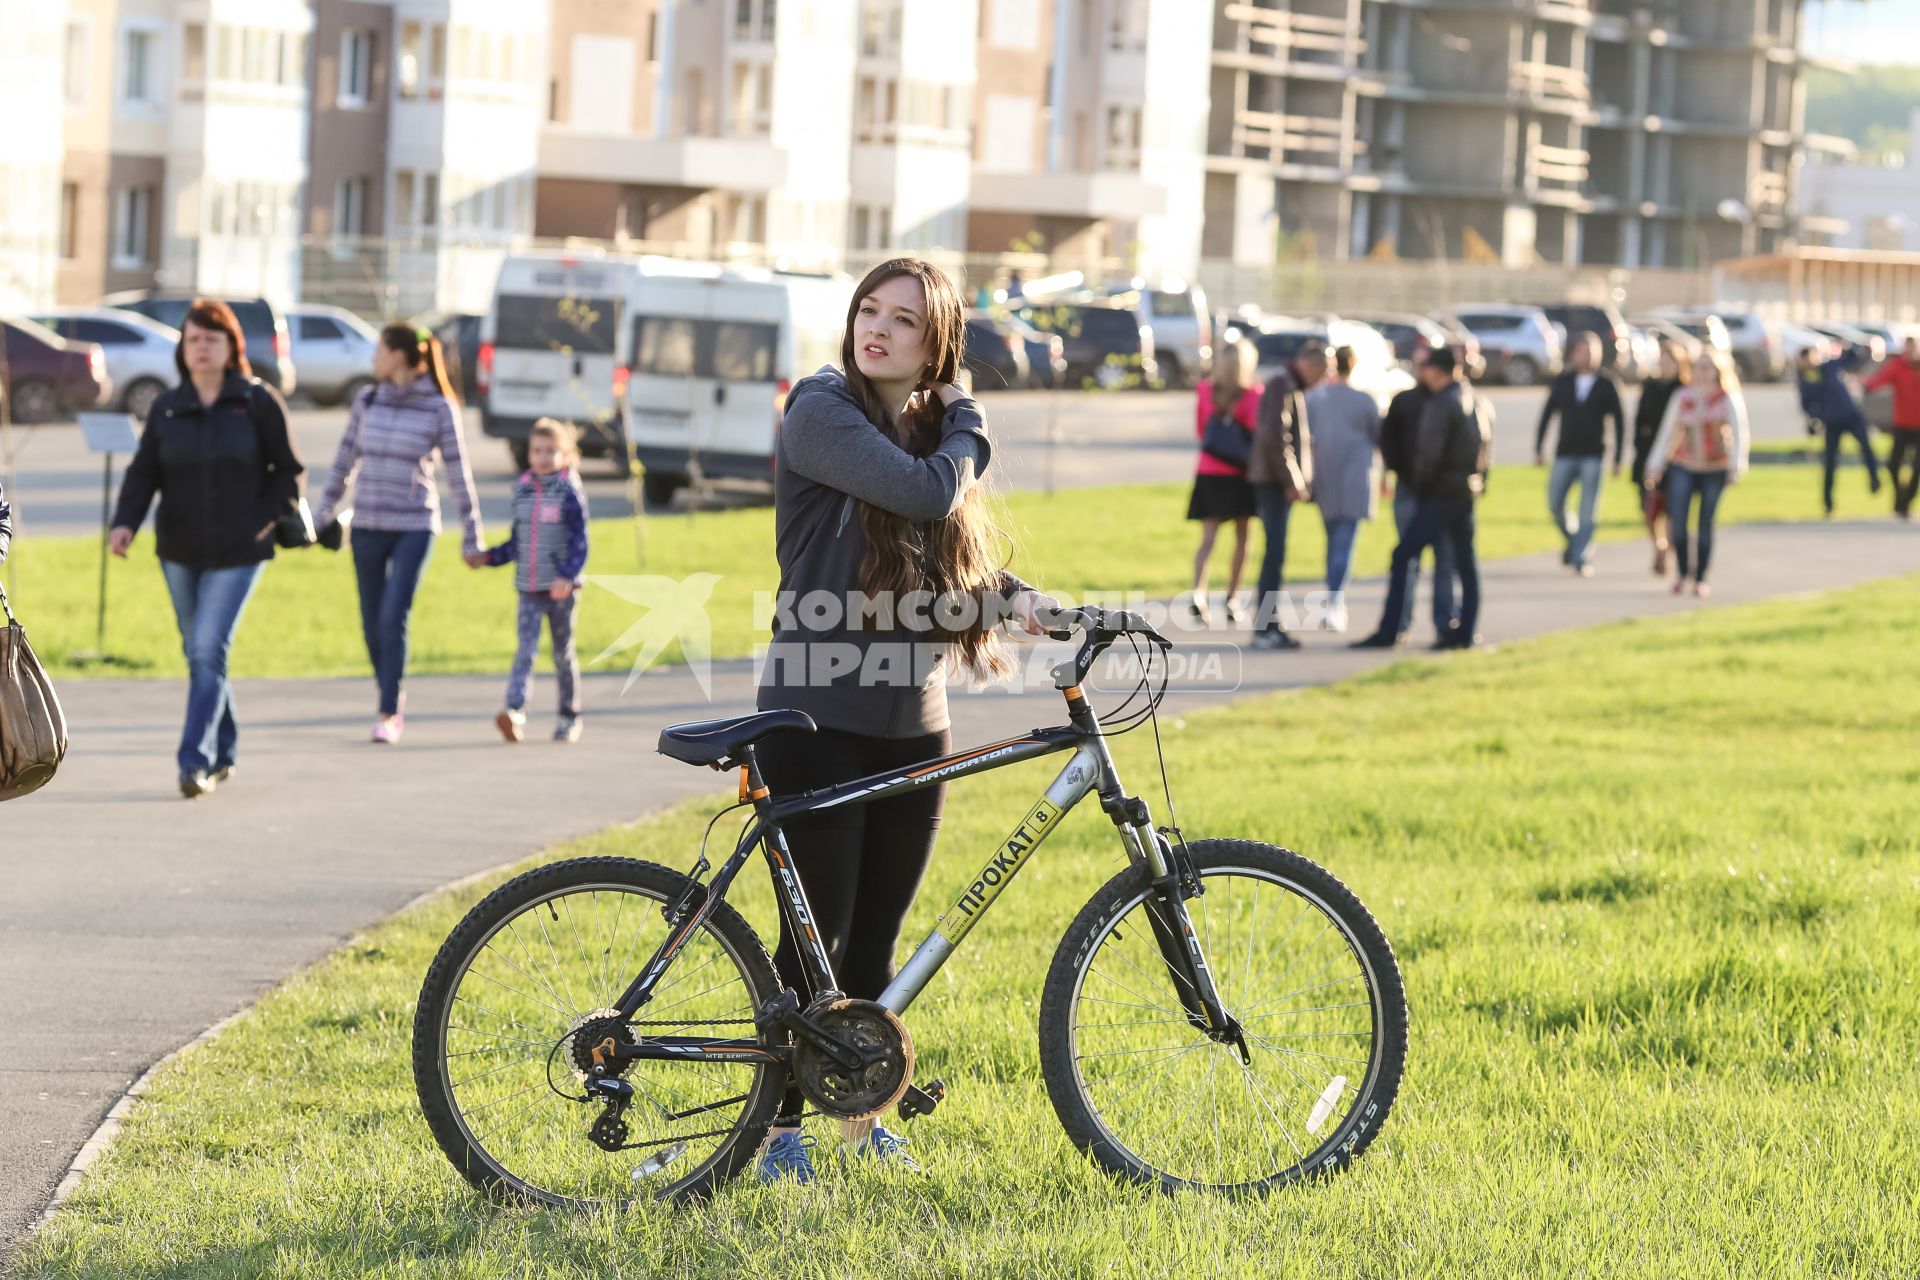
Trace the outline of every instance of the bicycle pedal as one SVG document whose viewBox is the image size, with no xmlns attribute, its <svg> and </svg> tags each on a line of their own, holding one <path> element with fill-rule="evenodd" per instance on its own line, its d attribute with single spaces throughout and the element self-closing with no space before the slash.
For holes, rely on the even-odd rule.
<svg viewBox="0 0 1920 1280">
<path fill-rule="evenodd" d="M 897 1111 L 901 1121 L 908 1121 L 923 1115 L 930 1115 L 946 1097 L 946 1087 L 943 1080 L 935 1079 L 923 1089 L 918 1086 L 909 1086 L 898 1105 Z"/>
</svg>

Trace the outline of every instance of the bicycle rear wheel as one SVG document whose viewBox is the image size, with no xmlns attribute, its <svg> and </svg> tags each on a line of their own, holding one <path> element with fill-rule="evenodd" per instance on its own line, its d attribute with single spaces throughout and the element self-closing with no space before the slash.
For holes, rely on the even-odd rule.
<svg viewBox="0 0 1920 1280">
<path fill-rule="evenodd" d="M 607 1151 L 587 1137 L 606 1105 L 580 1088 L 592 1046 L 610 1035 L 631 1041 L 646 1035 L 754 1037 L 753 1013 L 781 989 L 763 945 L 734 909 L 721 902 L 671 963 L 635 1024 L 622 1021 L 609 1009 L 667 934 L 662 910 L 693 882 L 667 867 L 605 856 L 549 864 L 514 878 L 475 906 L 444 942 L 423 983 L 414 1026 L 413 1063 L 418 1097 L 437 1142 L 463 1176 L 484 1191 L 557 1206 L 609 1205 L 706 1194 L 745 1165 L 761 1142 L 786 1084 L 781 1066 L 652 1059 L 628 1062 L 620 1074 L 634 1089 L 623 1150 Z"/>
<path fill-rule="evenodd" d="M 1075 918 L 1057 951 L 1044 988 L 1040 1013 L 1040 1055 L 1052 1103 L 1070 1138 L 1100 1166 L 1123 1178 L 1176 1189 L 1258 1192 L 1342 1169 L 1376 1137 L 1397 1091 L 1407 1048 L 1405 992 L 1390 945 L 1364 906 L 1331 873 L 1293 852 L 1253 841 L 1209 840 L 1189 844 L 1205 893 L 1185 903 L 1225 1007 L 1244 1029 L 1249 1062 L 1235 1046 L 1214 1042 L 1192 1024 L 1178 996 L 1185 982 L 1163 958 L 1150 914 L 1166 912 L 1142 868 L 1130 868 L 1113 878 Z"/>
</svg>

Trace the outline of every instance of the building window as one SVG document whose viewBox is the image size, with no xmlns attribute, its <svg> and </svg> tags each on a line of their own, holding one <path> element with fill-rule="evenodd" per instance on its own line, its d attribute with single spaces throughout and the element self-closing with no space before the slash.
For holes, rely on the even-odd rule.
<svg viewBox="0 0 1920 1280">
<path fill-rule="evenodd" d="M 1146 0 L 1111 0 L 1112 5 L 1109 29 L 1108 48 L 1118 52 L 1138 52 L 1144 50 L 1146 42 Z"/>
<path fill-rule="evenodd" d="M 422 75 L 422 55 L 423 33 L 421 24 L 415 20 L 403 23 L 396 71 L 399 97 L 410 100 L 418 97 Z"/>
<path fill-rule="evenodd" d="M 771 67 L 766 64 L 741 61 L 734 64 L 734 85 L 731 132 L 738 136 L 763 136 L 769 132 L 771 124 Z"/>
<path fill-rule="evenodd" d="M 342 108 L 364 108 L 369 102 L 374 36 L 370 30 L 350 29 L 342 32 L 339 66 L 339 89 L 336 104 Z"/>
<path fill-rule="evenodd" d="M 182 79 L 187 82 L 198 83 L 204 80 L 206 75 L 206 27 L 200 23 L 188 23 L 183 28 L 181 67 Z"/>
<path fill-rule="evenodd" d="M 860 55 L 869 58 L 894 59 L 900 56 L 901 32 L 901 0 L 861 0 L 861 22 Z"/>
<path fill-rule="evenodd" d="M 62 183 L 59 231 L 59 252 L 62 259 L 71 260 L 77 257 L 79 188 L 77 183 Z"/>
<path fill-rule="evenodd" d="M 649 13 L 647 31 L 647 62 L 658 64 L 659 59 L 658 44 L 658 36 L 659 16 L 657 12 Z"/>
<path fill-rule="evenodd" d="M 215 80 L 226 81 L 235 79 L 237 72 L 236 42 L 238 33 L 234 27 L 222 25 L 216 28 L 215 39 L 213 76 Z"/>
<path fill-rule="evenodd" d="M 117 194 L 112 263 L 114 269 L 125 270 L 138 269 L 148 263 L 148 232 L 153 190 L 148 186 L 125 187 Z"/>
<path fill-rule="evenodd" d="M 65 29 L 63 87 L 65 105 L 71 111 L 79 112 L 87 109 L 90 54 L 89 28 L 85 22 L 69 20 Z"/>
<path fill-rule="evenodd" d="M 735 0 L 735 14 L 734 37 L 736 41 L 748 41 L 769 42 L 773 40 L 776 14 L 776 0 Z"/>
<path fill-rule="evenodd" d="M 436 101 L 441 97 L 447 68 L 447 47 L 446 28 L 440 24 L 434 24 L 430 29 L 428 79 L 428 96 Z"/>
<path fill-rule="evenodd" d="M 1115 169 L 1137 169 L 1140 161 L 1140 137 L 1142 121 L 1141 109 L 1136 107 L 1109 107 L 1107 114 L 1108 124 L 1105 155 L 1106 168 Z"/>
<path fill-rule="evenodd" d="M 121 46 L 121 102 L 131 105 L 150 106 L 159 104 L 159 94 L 157 58 L 161 33 L 153 29 L 130 28 L 123 31 Z"/>
<path fill-rule="evenodd" d="M 353 177 L 341 181 L 337 186 L 335 206 L 335 235 L 356 237 L 366 235 L 366 213 L 369 183 L 366 177 Z"/>
<path fill-rule="evenodd" d="M 421 174 L 421 201 L 419 221 L 421 226 L 427 228 L 438 227 L 440 220 L 440 179 L 438 174 L 430 172 Z"/>
<path fill-rule="evenodd" d="M 290 87 L 303 87 L 306 83 L 306 34 L 299 32 L 289 32 L 284 34 L 282 45 L 282 58 L 279 84 Z"/>
<path fill-rule="evenodd" d="M 395 171 L 390 204 L 392 225 L 396 230 L 411 229 L 416 221 L 414 206 L 415 174 L 411 169 L 401 169 Z"/>
</svg>

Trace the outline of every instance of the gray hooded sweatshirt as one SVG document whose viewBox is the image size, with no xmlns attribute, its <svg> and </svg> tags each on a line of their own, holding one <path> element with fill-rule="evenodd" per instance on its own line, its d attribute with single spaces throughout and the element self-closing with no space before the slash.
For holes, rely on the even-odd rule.
<svg viewBox="0 0 1920 1280">
<path fill-rule="evenodd" d="M 868 547 L 857 505 L 862 501 L 917 522 L 932 523 L 953 513 L 989 465 L 991 447 L 981 409 L 969 398 L 947 407 L 936 451 L 922 459 L 909 453 L 869 422 L 839 369 L 828 366 L 795 384 L 786 403 L 775 446 L 775 534 L 780 583 L 773 634 L 758 694 L 758 708 L 804 710 L 822 727 L 885 738 L 916 737 L 949 727 L 945 683 L 951 674 L 929 633 L 850 617 L 849 599 L 859 591 L 859 569 Z M 1003 573 L 1000 589 L 1004 599 L 1027 588 L 1017 577 Z"/>
</svg>

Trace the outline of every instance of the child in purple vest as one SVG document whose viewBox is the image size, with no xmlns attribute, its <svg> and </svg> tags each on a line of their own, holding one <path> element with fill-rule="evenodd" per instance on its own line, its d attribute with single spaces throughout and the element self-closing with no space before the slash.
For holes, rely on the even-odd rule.
<svg viewBox="0 0 1920 1280">
<path fill-rule="evenodd" d="M 543 618 L 550 629 L 560 708 L 552 739 L 572 743 L 580 737 L 579 667 L 573 634 L 581 576 L 588 554 L 587 501 L 575 473 L 579 453 L 571 426 L 546 417 L 534 424 L 529 439 L 530 467 L 517 481 L 513 501 L 512 531 L 506 542 L 468 559 L 472 565 L 513 565 L 518 597 L 518 646 L 509 677 L 505 707 L 495 718 L 495 724 L 509 743 L 522 741 L 526 719 L 524 710 Z"/>
</svg>

